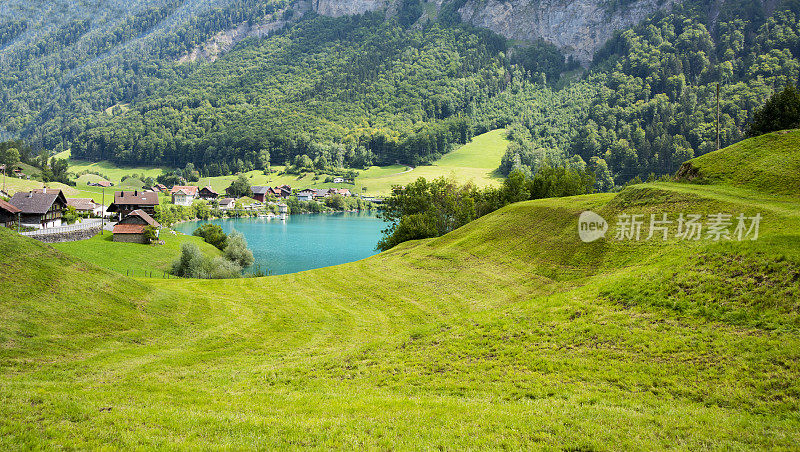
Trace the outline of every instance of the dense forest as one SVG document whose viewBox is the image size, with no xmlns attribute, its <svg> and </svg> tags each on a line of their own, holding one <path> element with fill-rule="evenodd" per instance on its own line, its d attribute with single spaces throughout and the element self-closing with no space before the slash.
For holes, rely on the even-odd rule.
<svg viewBox="0 0 800 452">
<path fill-rule="evenodd" d="M 797 81 L 800 64 L 800 8 L 788 1 L 767 12 L 759 1 L 725 1 L 716 9 L 707 1 L 691 1 L 618 33 L 596 54 L 592 66 L 583 71 L 551 45 L 541 41 L 519 45 L 487 31 L 459 24 L 450 1 L 443 6 L 439 21 L 416 21 L 422 13 L 420 1 L 403 0 L 395 18 L 379 13 L 337 18 L 293 14 L 288 1 L 187 2 L 164 0 L 156 2 L 131 1 L 129 14 L 110 9 L 101 21 L 72 13 L 46 27 L 32 25 L 35 18 L 21 13 L 0 22 L 0 83 L 4 87 L 0 107 L 6 137 L 23 137 L 32 147 L 57 151 L 71 146 L 74 157 L 130 164 L 145 163 L 182 167 L 191 161 L 203 175 L 227 174 L 272 164 L 340 168 L 396 163 L 425 165 L 476 134 L 498 127 L 509 127 L 512 142 L 499 168 L 505 175 L 516 169 L 532 175 L 541 167 L 555 165 L 594 171 L 597 189 L 606 190 L 637 177 L 672 173 L 687 159 L 716 149 L 717 85 L 720 93 L 720 145 L 725 146 L 743 138 L 756 108 L 773 92 Z M 245 23 L 255 24 L 290 18 L 288 26 L 262 39 L 247 39 L 216 61 L 181 63 L 177 60 L 218 32 Z"/>
</svg>

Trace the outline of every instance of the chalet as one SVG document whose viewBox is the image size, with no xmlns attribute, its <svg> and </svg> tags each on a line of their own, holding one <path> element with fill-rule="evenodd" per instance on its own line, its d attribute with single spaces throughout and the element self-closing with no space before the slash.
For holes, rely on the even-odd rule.
<svg viewBox="0 0 800 452">
<path fill-rule="evenodd" d="M 216 191 L 214 191 L 212 187 L 208 186 L 206 186 L 199 190 L 198 195 L 200 199 L 207 200 L 211 200 L 216 199 L 220 196 L 219 195 Z"/>
<path fill-rule="evenodd" d="M 300 201 L 312 201 L 315 193 L 315 190 L 309 189 L 305 189 L 296 193 L 297 199 Z"/>
<path fill-rule="evenodd" d="M 172 197 L 172 200 L 175 205 L 186 206 L 191 206 L 194 200 L 198 197 L 198 193 L 199 189 L 195 186 L 179 186 L 177 185 L 172 187 L 170 193 Z"/>
<path fill-rule="evenodd" d="M 114 202 L 108 207 L 107 211 L 117 213 L 120 220 L 135 210 L 142 210 L 151 216 L 155 214 L 155 208 L 159 203 L 158 194 L 154 192 L 144 192 L 136 190 L 134 191 L 119 191 L 115 192 L 115 197 Z"/>
<path fill-rule="evenodd" d="M 314 189 L 313 192 L 314 190 L 313 198 L 316 199 L 322 199 L 326 198 L 330 196 L 330 193 L 328 189 Z"/>
<path fill-rule="evenodd" d="M 18 220 L 21 210 L 8 202 L 0 199 L 0 227 L 10 227 L 16 224 Z"/>
<path fill-rule="evenodd" d="M 61 226 L 63 213 L 67 206 L 67 202 L 61 190 L 44 188 L 25 193 L 23 192 L 16 193 L 9 202 L 13 206 L 20 210 L 20 225 L 40 229 Z"/>
<path fill-rule="evenodd" d="M 143 210 L 134 210 L 117 223 L 113 229 L 113 241 L 118 242 L 139 243 L 146 244 L 145 231 L 147 227 L 151 226 L 158 229 L 161 225 Z M 158 230 L 155 235 L 158 236 Z"/>
<path fill-rule="evenodd" d="M 230 210 L 235 208 L 235 199 L 233 198 L 223 198 L 218 201 L 220 211 L 221 210 Z"/>
<path fill-rule="evenodd" d="M 267 187 L 268 191 L 268 194 L 276 198 L 289 198 L 292 194 L 292 190 L 290 186 L 286 185 L 283 185 L 275 187 Z"/>
<path fill-rule="evenodd" d="M 92 186 L 103 187 L 105 188 L 113 186 L 113 183 L 110 182 L 105 180 L 101 180 L 101 181 L 94 182 L 90 182 L 86 185 Z"/>
<path fill-rule="evenodd" d="M 349 189 L 339 188 L 331 188 L 333 189 L 329 189 L 330 196 L 331 195 L 337 194 L 346 197 L 352 196 L 352 195 Z"/>
<path fill-rule="evenodd" d="M 95 217 L 100 217 L 103 212 L 103 207 L 101 204 L 95 203 L 93 199 L 89 198 L 67 198 L 67 205 L 74 208 L 77 212 L 81 213 L 88 214 Z"/>
<path fill-rule="evenodd" d="M 163 193 L 169 193 L 170 189 L 163 184 L 157 184 L 153 186 L 152 185 L 151 189 L 156 192 Z"/>
<path fill-rule="evenodd" d="M 264 202 L 268 196 L 274 196 L 274 194 L 271 187 L 261 186 L 252 186 L 251 188 L 253 200 L 254 199 L 260 202 Z"/>
</svg>

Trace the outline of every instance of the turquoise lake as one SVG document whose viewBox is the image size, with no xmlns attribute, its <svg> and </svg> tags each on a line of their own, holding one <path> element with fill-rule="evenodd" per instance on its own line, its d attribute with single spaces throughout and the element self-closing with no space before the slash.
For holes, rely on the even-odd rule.
<svg viewBox="0 0 800 452">
<path fill-rule="evenodd" d="M 273 275 L 291 273 L 356 261 L 377 254 L 375 247 L 386 224 L 373 213 L 331 213 L 327 214 L 308 214 L 288 215 L 286 220 L 249 218 L 194 221 L 175 225 L 174 229 L 189 235 L 203 223 L 219 224 L 227 234 L 234 230 L 242 233 L 254 255 L 257 264 L 263 269 L 269 270 Z"/>
</svg>

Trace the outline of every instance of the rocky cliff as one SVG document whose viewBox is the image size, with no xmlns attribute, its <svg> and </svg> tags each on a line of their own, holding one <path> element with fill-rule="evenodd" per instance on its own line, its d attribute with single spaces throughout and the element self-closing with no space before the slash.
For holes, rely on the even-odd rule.
<svg viewBox="0 0 800 452">
<path fill-rule="evenodd" d="M 477 26 L 487 28 L 510 39 L 527 40 L 535 40 L 541 38 L 556 45 L 568 55 L 573 55 L 584 64 L 590 62 L 594 52 L 598 49 L 612 36 L 614 31 L 636 24 L 650 14 L 660 9 L 669 8 L 679 0 L 638 0 L 611 11 L 607 6 L 608 2 L 600 0 L 468 0 L 466 4 L 458 10 L 462 20 Z"/>
<path fill-rule="evenodd" d="M 386 8 L 392 2 L 389 0 L 312 0 L 312 9 L 319 14 L 327 16 L 337 17 L 341 16 L 350 15 L 361 14 L 368 11 L 373 11 Z"/>
<path fill-rule="evenodd" d="M 458 11 L 463 21 L 481 27 L 487 28 L 510 39 L 532 41 L 541 38 L 556 45 L 568 55 L 572 55 L 585 64 L 590 62 L 595 51 L 612 36 L 614 31 L 636 24 L 650 14 L 660 9 L 668 8 L 681 0 L 637 0 L 611 10 L 607 0 L 467 0 Z M 394 0 L 312 0 L 312 9 L 319 14 L 331 16 L 353 15 L 388 8 Z M 439 8 L 444 0 L 428 0 Z"/>
</svg>

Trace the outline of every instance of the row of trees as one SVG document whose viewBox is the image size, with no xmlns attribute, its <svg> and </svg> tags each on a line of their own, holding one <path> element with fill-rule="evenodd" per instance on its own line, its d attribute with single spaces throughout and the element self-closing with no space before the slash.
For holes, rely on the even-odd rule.
<svg viewBox="0 0 800 452">
<path fill-rule="evenodd" d="M 461 184 L 451 178 L 440 178 L 430 181 L 420 178 L 404 187 L 396 187 L 390 197 L 386 199 L 378 215 L 390 224 L 377 246 L 381 250 L 387 250 L 405 241 L 436 237 L 446 234 L 480 217 L 512 203 L 528 200 L 584 194 L 593 191 L 594 177 L 590 172 L 571 169 L 561 166 L 542 167 L 534 176 L 526 176 L 522 171 L 513 171 L 499 188 L 490 187 L 481 189 L 471 183 Z"/>
</svg>

